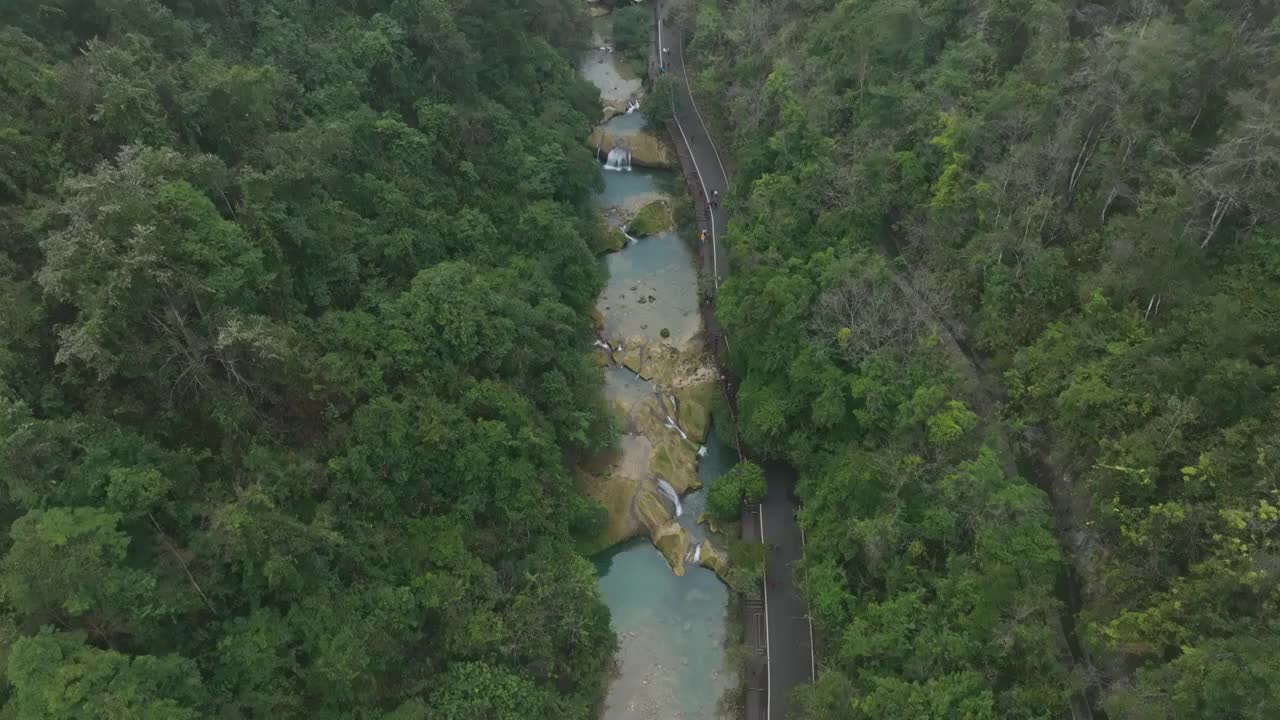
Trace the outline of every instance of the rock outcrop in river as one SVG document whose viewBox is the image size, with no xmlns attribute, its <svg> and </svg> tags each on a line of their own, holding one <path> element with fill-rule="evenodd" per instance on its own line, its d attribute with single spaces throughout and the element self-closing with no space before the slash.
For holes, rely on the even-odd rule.
<svg viewBox="0 0 1280 720">
<path fill-rule="evenodd" d="M 614 365 L 609 381 L 611 401 L 623 435 L 605 470 L 589 479 L 586 492 L 606 506 L 610 517 L 604 540 L 610 545 L 640 535 L 648 535 L 678 575 L 684 573 L 684 560 L 691 546 L 687 530 L 675 521 L 675 506 L 658 485 L 660 479 L 681 495 L 700 487 L 696 471 L 698 451 L 709 427 L 711 399 L 717 386 L 714 367 L 698 345 L 682 351 L 664 342 L 634 336 L 623 341 L 611 341 L 612 352 L 597 351 Z M 617 387 L 628 377 L 636 383 L 631 389 Z"/>
<path fill-rule="evenodd" d="M 678 158 L 669 142 L 655 134 L 646 130 L 633 132 L 623 135 L 614 133 L 604 126 L 597 126 L 586 140 L 588 147 L 606 152 L 621 138 L 625 138 L 631 152 L 631 164 L 640 167 L 671 169 L 678 168 Z"/>
</svg>

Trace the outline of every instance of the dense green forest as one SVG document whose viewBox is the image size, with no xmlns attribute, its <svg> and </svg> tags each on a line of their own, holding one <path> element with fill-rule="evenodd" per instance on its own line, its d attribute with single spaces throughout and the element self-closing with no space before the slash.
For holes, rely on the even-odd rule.
<svg viewBox="0 0 1280 720">
<path fill-rule="evenodd" d="M 736 165 L 729 244 L 735 257 L 717 311 L 734 343 L 744 439 L 755 449 L 798 465 L 808 546 L 801 574 L 820 639 L 820 680 L 799 698 L 806 718 L 1069 718 L 1082 697 L 1111 718 L 1268 718 L 1280 707 L 1280 175 L 1280 23 L 1273 2 L 1048 2 L 1040 0 L 698 0 L 693 16 L 696 83 Z"/>
<path fill-rule="evenodd" d="M 575 540 L 597 534 L 604 510 L 579 497 L 565 462 L 613 441 L 598 374 L 587 353 L 588 310 L 603 281 L 587 243 L 595 225 L 584 203 L 601 179 L 582 141 L 598 113 L 598 94 L 574 74 L 570 44 L 589 36 L 578 0 L 8 0 L 0 4 L 0 453 L 0 718 L 426 718 L 492 720 L 591 717 L 614 640 L 591 565 L 574 552 Z"/>
</svg>

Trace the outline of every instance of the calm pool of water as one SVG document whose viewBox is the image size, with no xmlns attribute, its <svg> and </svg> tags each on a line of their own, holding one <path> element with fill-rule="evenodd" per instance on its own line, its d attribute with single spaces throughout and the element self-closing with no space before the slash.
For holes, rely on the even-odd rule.
<svg viewBox="0 0 1280 720">
<path fill-rule="evenodd" d="M 725 614 L 729 591 L 710 570 L 692 566 L 683 577 L 674 576 L 661 554 L 645 538 L 624 544 L 596 558 L 602 594 L 611 611 L 612 625 L 620 640 L 617 677 L 610 686 L 603 716 L 605 720 L 703 720 L 715 717 L 716 704 L 730 683 L 724 667 Z"/>
<path fill-rule="evenodd" d="M 677 347 L 685 347 L 698 331 L 701 323 L 697 305 L 697 278 L 694 255 L 686 242 L 674 233 L 664 233 L 640 240 L 622 251 L 605 257 L 609 278 L 597 305 L 605 317 L 605 333 L 607 338 L 618 339 L 639 335 L 654 340 L 661 340 L 661 330 L 666 327 L 670 334 L 666 341 Z"/>
<path fill-rule="evenodd" d="M 626 207 L 634 212 L 649 202 L 669 196 L 674 186 L 671 171 L 636 168 L 630 171 L 604 171 L 605 189 L 593 197 L 592 202 L 596 207 Z"/>
</svg>

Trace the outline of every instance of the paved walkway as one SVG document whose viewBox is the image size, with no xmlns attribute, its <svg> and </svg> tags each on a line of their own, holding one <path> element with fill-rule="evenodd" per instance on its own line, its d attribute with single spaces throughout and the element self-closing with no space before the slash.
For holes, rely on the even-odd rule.
<svg viewBox="0 0 1280 720">
<path fill-rule="evenodd" d="M 769 464 L 765 467 L 768 489 L 764 503 L 743 513 L 744 539 L 763 539 L 767 546 L 763 609 L 748 603 L 743 612 L 748 642 L 760 636 L 759 620 L 763 620 L 767 659 L 763 678 L 758 677 L 759 666 L 748 670 L 748 719 L 786 720 L 790 691 L 797 685 L 813 681 L 815 668 L 812 644 L 812 629 L 804 599 L 794 581 L 792 569 L 803 553 L 803 534 L 796 519 L 795 470 L 783 464 Z M 729 218 L 723 207 L 709 207 L 706 200 L 718 191 L 721 198 L 727 197 L 730 178 L 694 98 L 685 72 L 684 39 L 678 29 L 664 25 L 665 4 L 658 0 L 656 14 L 658 19 L 657 50 L 666 74 L 671 77 L 675 96 L 674 138 L 694 197 L 699 223 L 708 230 L 709 240 L 701 248 L 703 272 L 714 277 L 717 285 L 729 274 L 729 261 L 723 245 Z M 703 304 L 704 321 L 713 349 L 725 368 L 729 340 L 719 329 L 712 304 Z M 736 378 L 726 377 L 726 391 L 731 409 L 736 408 Z"/>
<path fill-rule="evenodd" d="M 766 559 L 766 609 L 769 631 L 769 683 L 771 688 L 767 717 L 771 720 L 788 718 L 790 690 L 800 684 L 813 682 L 814 663 L 812 633 L 807 604 L 794 581 L 792 569 L 802 556 L 804 539 L 795 515 L 798 505 L 794 496 L 796 473 L 790 466 L 779 463 L 765 464 L 767 494 L 762 506 L 765 541 L 769 547 Z"/>
</svg>

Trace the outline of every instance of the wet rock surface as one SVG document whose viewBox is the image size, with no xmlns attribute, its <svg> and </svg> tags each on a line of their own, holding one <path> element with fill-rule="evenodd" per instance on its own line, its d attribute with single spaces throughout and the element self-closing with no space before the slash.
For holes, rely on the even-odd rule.
<svg viewBox="0 0 1280 720">
<path fill-rule="evenodd" d="M 638 535 L 648 535 L 678 574 L 683 573 L 684 559 L 691 545 L 687 529 L 675 522 L 675 507 L 659 488 L 660 479 L 681 495 L 702 486 L 697 476 L 698 451 L 710 420 L 710 392 L 714 392 L 714 369 L 700 348 L 682 352 L 665 343 L 653 343 L 642 337 L 632 337 L 596 351 L 600 362 L 608 365 L 618 358 L 622 367 L 612 366 L 606 372 L 606 392 L 623 434 L 604 471 L 588 483 L 587 492 L 605 505 L 609 515 L 605 541 L 610 545 Z"/>
</svg>

